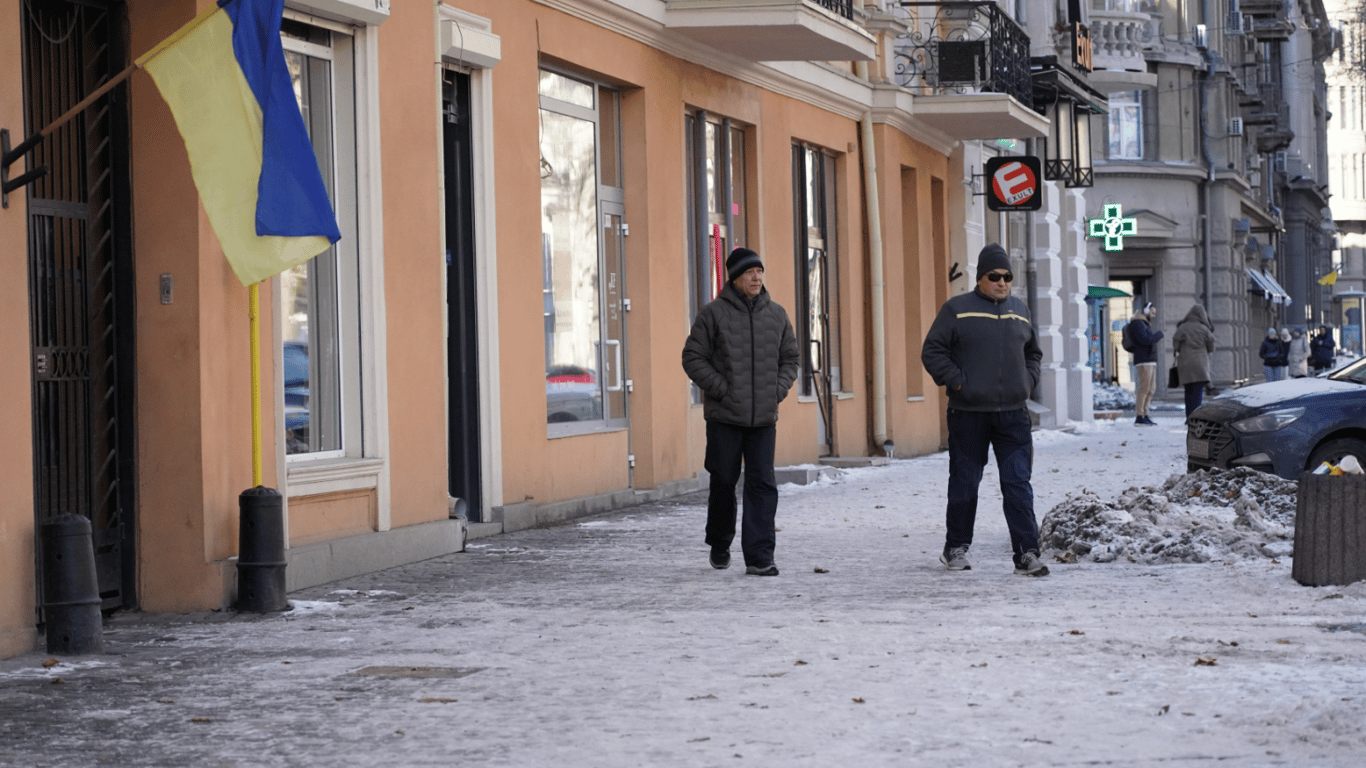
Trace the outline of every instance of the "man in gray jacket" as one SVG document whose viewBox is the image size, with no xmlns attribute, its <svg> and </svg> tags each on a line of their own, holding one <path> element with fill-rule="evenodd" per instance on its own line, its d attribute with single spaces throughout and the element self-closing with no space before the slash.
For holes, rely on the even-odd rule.
<svg viewBox="0 0 1366 768">
<path fill-rule="evenodd" d="M 799 373 L 799 348 L 788 316 L 763 287 L 764 267 L 758 254 L 747 248 L 735 248 L 726 261 L 728 285 L 698 313 L 681 355 L 685 373 L 702 390 L 707 434 L 705 469 L 711 474 L 705 541 L 711 548 L 709 563 L 716 569 L 728 568 L 737 515 L 736 488 L 744 462 L 744 508 L 740 539 L 749 575 L 778 576 L 774 558 L 776 539 L 774 522 L 778 496 L 774 470 L 778 408 Z"/>
<path fill-rule="evenodd" d="M 1039 381 L 1042 352 L 1025 303 L 1011 294 L 1012 266 L 1004 249 L 995 243 L 985 246 L 978 257 L 976 289 L 946 301 L 931 326 L 922 348 L 922 363 L 937 384 L 946 388 L 948 397 L 949 473 L 945 544 L 940 559 L 949 570 L 970 570 L 968 554 L 973 538 L 979 486 L 990 448 L 994 449 L 1000 476 L 1004 512 L 1012 545 L 1015 575 L 1046 576 L 1049 571 L 1039 558 L 1039 532 L 1033 508 L 1031 421 L 1025 404 Z"/>
</svg>

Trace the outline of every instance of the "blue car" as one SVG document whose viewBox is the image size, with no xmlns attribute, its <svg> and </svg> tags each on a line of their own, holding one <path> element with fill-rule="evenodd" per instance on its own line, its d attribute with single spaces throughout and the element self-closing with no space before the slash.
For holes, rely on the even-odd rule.
<svg viewBox="0 0 1366 768">
<path fill-rule="evenodd" d="M 1337 369 L 1326 376 L 1291 379 L 1230 390 L 1210 400 L 1192 413 L 1187 421 L 1188 472 L 1199 469 L 1247 467 L 1292 480 L 1326 461 L 1335 464 L 1350 453 L 1366 465 L 1366 358 Z"/>
</svg>

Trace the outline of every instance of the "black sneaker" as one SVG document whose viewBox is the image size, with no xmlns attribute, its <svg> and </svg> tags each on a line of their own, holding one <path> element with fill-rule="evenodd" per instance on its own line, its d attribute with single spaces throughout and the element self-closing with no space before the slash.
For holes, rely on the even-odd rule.
<svg viewBox="0 0 1366 768">
<path fill-rule="evenodd" d="M 1156 422 L 1151 419 L 1150 417 L 1145 415 L 1141 418 L 1143 419 L 1142 423 L 1145 425 L 1156 426 Z"/>
<path fill-rule="evenodd" d="M 779 575 L 779 571 L 775 564 L 770 564 L 763 566 L 749 565 L 746 570 L 746 575 L 769 576 L 775 576 Z"/>
<path fill-rule="evenodd" d="M 718 547 L 712 547 L 709 558 L 709 562 L 712 567 L 719 570 L 727 569 L 731 562 L 731 556 L 728 550 Z"/>
<path fill-rule="evenodd" d="M 1019 557 L 1014 570 L 1015 575 L 1023 575 L 1039 577 L 1049 575 L 1049 569 L 1042 562 L 1037 552 L 1033 550 L 1029 550 Z"/>
</svg>

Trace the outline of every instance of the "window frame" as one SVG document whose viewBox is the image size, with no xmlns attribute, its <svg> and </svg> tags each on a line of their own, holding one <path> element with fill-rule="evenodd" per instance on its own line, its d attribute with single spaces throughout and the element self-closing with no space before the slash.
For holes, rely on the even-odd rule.
<svg viewBox="0 0 1366 768">
<path fill-rule="evenodd" d="M 376 530 L 384 531 L 390 528 L 388 463 L 382 457 L 388 453 L 386 331 L 384 301 L 383 234 L 379 100 L 378 37 L 371 26 L 333 22 L 308 13 L 285 8 L 284 18 L 331 31 L 349 46 L 351 89 L 339 89 L 335 65 L 333 72 L 333 126 L 339 117 L 349 115 L 352 128 L 349 147 L 338 146 L 334 159 L 339 171 L 337 187 L 349 196 L 337 207 L 342 239 L 354 253 L 355 290 L 339 299 L 340 323 L 354 342 L 344 358 L 342 380 L 351 400 L 344 401 L 342 418 L 351 424 L 344 428 L 340 452 L 285 455 L 284 433 L 283 368 L 283 328 L 279 311 L 272 312 L 275 365 L 277 471 L 286 499 L 286 517 L 289 498 L 364 489 L 374 490 L 377 498 Z M 278 305 L 280 286 L 278 277 L 271 279 L 272 295 Z"/>
</svg>

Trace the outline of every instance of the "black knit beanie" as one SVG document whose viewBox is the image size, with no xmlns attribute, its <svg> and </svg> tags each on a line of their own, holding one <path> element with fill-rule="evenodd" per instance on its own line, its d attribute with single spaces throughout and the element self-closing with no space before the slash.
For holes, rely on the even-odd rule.
<svg viewBox="0 0 1366 768">
<path fill-rule="evenodd" d="M 727 282 L 733 282 L 751 268 L 756 267 L 763 269 L 763 263 L 758 254 L 750 249 L 742 247 L 737 247 L 730 254 L 726 263 L 728 278 Z"/>
<path fill-rule="evenodd" d="M 980 251 L 977 263 L 977 281 L 981 279 L 987 273 L 997 269 L 1003 269 L 1007 271 L 1012 271 L 1011 264 L 1007 253 L 999 244 L 992 243 L 987 245 Z"/>
</svg>

